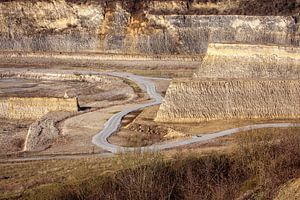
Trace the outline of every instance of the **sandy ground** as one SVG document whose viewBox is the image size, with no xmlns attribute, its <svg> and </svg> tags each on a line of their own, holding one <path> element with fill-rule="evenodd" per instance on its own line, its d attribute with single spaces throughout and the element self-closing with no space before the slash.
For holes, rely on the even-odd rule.
<svg viewBox="0 0 300 200">
<path fill-rule="evenodd" d="M 61 131 L 63 135 L 67 136 L 71 140 L 67 143 L 62 145 L 61 144 L 56 147 L 54 146 L 50 149 L 43 152 L 44 153 L 49 153 L 60 152 L 69 153 L 73 152 L 84 153 L 94 153 L 103 152 L 100 148 L 95 146 L 91 142 L 92 137 L 97 133 L 100 132 L 104 124 L 112 115 L 125 109 L 133 106 L 133 104 L 126 104 L 119 102 L 120 105 L 109 106 L 109 102 L 105 105 L 110 107 L 105 108 L 92 112 L 72 117 L 62 122 L 59 126 Z M 153 80 L 161 93 L 164 93 L 168 86 L 170 80 Z M 136 116 L 136 113 L 132 113 L 127 116 L 123 121 L 123 123 L 129 123 L 132 116 Z M 144 94 L 141 98 L 137 99 L 133 102 L 137 103 L 145 101 L 148 98 Z M 113 140 L 110 142 L 116 143 L 120 142 L 126 144 L 126 138 L 117 138 L 118 142 Z"/>
<path fill-rule="evenodd" d="M 58 97 L 62 98 L 66 93 L 70 97 L 78 97 L 80 106 L 81 105 L 97 101 L 112 100 L 114 101 L 119 100 L 124 100 L 130 96 L 135 95 L 131 87 L 125 83 L 121 82 L 117 82 L 108 86 L 100 83 L 94 83 L 75 81 L 40 80 L 30 79 L 17 79 L 15 78 L 9 79 L 0 79 L 0 97 Z M 115 90 L 116 87 L 119 90 Z"/>
<path fill-rule="evenodd" d="M 134 83 L 123 80 L 121 83 L 114 83 L 108 87 L 104 87 L 100 85 L 83 82 L 69 81 L 50 81 L 23 79 L 2 79 L 0 82 L 0 96 L 27 95 L 36 96 L 41 95 L 60 96 L 66 92 L 71 95 L 79 95 L 82 104 L 93 109 L 81 111 L 74 116 L 60 122 L 57 125 L 62 136 L 54 142 L 52 146 L 44 151 L 37 154 L 66 154 L 95 153 L 104 152 L 92 144 L 91 140 L 94 135 L 100 131 L 106 121 L 114 114 L 130 106 L 131 104 L 145 101 L 148 97 Z M 120 131 L 109 138 L 110 142 L 127 146 L 141 146 L 148 145 L 170 139 L 164 137 L 171 130 L 176 133 L 172 139 L 181 139 L 184 137 L 200 136 L 206 134 L 231 128 L 258 123 L 285 122 L 299 122 L 299 120 L 233 120 L 227 121 L 225 120 L 211 121 L 199 123 L 177 124 L 168 124 L 158 123 L 154 121 L 159 106 L 154 106 L 143 110 L 143 111 L 130 114 L 124 118 Z M 1 130 L 2 140 L 4 143 L 8 141 L 14 141 L 6 144 L 13 144 L 11 150 L 8 148 L 4 148 L 3 152 L 20 151 L 28 126 L 21 129 L 21 133 L 16 130 L 20 123 L 16 124 L 11 126 L 15 129 L 11 135 L 7 136 L 3 130 Z M 156 85 L 157 89 L 161 94 L 165 94 L 169 84 L 170 80 L 158 80 L 154 79 L 152 80 Z M 209 146 L 217 146 L 219 149 L 221 139 Z M 4 123 L 8 124 L 8 121 L 2 120 L 2 124 Z M 17 139 L 13 139 L 13 135 L 17 135 Z M 229 144 L 226 140 L 224 144 Z M 197 145 L 192 146 L 197 147 Z"/>
<path fill-rule="evenodd" d="M 93 83 L 77 81 L 38 80 L 34 79 L 4 78 L 6 79 L 0 79 L 0 98 L 13 97 L 63 97 L 66 92 L 69 97 L 77 96 L 79 99 L 79 104 L 84 110 L 80 111 L 76 116 L 67 121 L 66 130 L 64 130 L 64 124 L 62 123 L 56 124 L 59 126 L 62 137 L 55 140 L 52 146 L 44 152 L 39 152 L 39 154 L 45 153 L 48 154 L 57 153 L 61 154 L 66 153 L 87 153 L 99 151 L 99 149 L 93 150 L 93 146 L 91 142 L 92 136 L 102 129 L 101 127 L 110 115 L 110 111 L 108 107 L 118 105 L 126 104 L 136 100 L 137 96 L 135 94 L 134 88 L 122 79 L 116 79 L 118 80 L 109 85 L 103 85 L 100 83 Z M 0 154 L 14 153 L 22 151 L 29 126 L 34 121 L 21 121 L 5 119 L 0 119 L 0 143 L 1 147 Z M 122 107 L 112 107 L 112 111 L 119 111 Z M 75 124 L 77 125 L 73 128 L 69 128 Z M 145 97 L 138 99 L 141 100 Z M 101 108 L 107 108 L 102 110 Z M 75 134 L 69 134 L 70 132 Z"/>
<path fill-rule="evenodd" d="M 9 120 L 0 118 L 0 155 L 3 154 L 17 152 L 22 151 L 27 131 L 30 125 L 33 121 L 27 121 L 21 120 L 23 121 L 17 120 Z"/>
<path fill-rule="evenodd" d="M 101 149 L 93 145 L 91 141 L 93 136 L 100 131 L 106 121 L 114 114 L 128 107 L 134 103 L 139 103 L 144 102 L 148 98 L 138 86 L 127 80 L 121 79 L 108 86 L 94 83 L 74 81 L 41 80 L 31 79 L 10 78 L 8 79 L 0 79 L 0 98 L 15 96 L 20 97 L 34 97 L 38 96 L 55 97 L 62 97 L 67 93 L 69 97 L 78 96 L 80 105 L 86 108 L 73 116 L 63 120 L 55 126 L 59 128 L 61 137 L 57 138 L 49 148 L 43 151 L 32 153 L 39 155 L 50 154 L 71 154 L 94 153 L 104 152 Z M 25 138 L 29 127 L 32 122 L 25 123 L 15 122 L 6 119 L 2 119 L 1 123 L 2 129 L 0 129 L 1 136 L 1 144 L 6 144 L 6 147 L 2 149 L 0 153 L 12 153 L 21 151 L 24 145 Z M 169 84 L 170 80 L 159 80 L 153 79 L 160 94 L 164 94 Z M 4 131 L 4 129 L 9 129 L 11 132 Z"/>
<path fill-rule="evenodd" d="M 101 130 L 105 122 L 115 113 L 121 111 L 121 110 L 130 106 L 130 103 L 125 105 L 113 106 L 111 107 L 100 109 L 96 111 L 86 113 L 69 118 L 63 121 L 59 124 L 59 128 L 61 132 L 65 139 L 65 141 L 61 140 L 53 144 L 52 147 L 40 153 L 43 154 L 69 154 L 92 153 L 99 153 L 104 151 L 92 144 L 91 140 L 93 136 Z"/>
<path fill-rule="evenodd" d="M 158 91 L 161 95 L 162 93 L 162 96 L 165 96 L 166 90 L 167 92 L 168 87 L 170 84 L 171 80 L 166 80 L 152 79 L 148 79 L 152 81 L 153 81 L 156 87 L 157 93 Z"/>
<path fill-rule="evenodd" d="M 152 59 L 144 58 L 142 55 L 138 56 L 131 55 L 130 59 L 126 59 L 127 55 L 122 60 L 122 55 L 117 56 L 119 58 L 111 59 L 109 55 L 98 53 L 93 54 L 89 53 L 64 53 L 60 54 L 54 52 L 50 53 L 40 53 L 12 52 L 0 52 L 0 67 L 18 67 L 22 68 L 27 67 L 35 68 L 64 69 L 70 69 L 75 67 L 79 69 L 83 69 L 88 70 L 88 69 L 99 70 L 123 71 L 130 72 L 135 74 L 158 77 L 190 77 L 198 68 L 202 60 L 203 55 L 181 57 L 180 55 L 170 56 L 163 56 L 163 55 L 151 58 Z"/>
</svg>

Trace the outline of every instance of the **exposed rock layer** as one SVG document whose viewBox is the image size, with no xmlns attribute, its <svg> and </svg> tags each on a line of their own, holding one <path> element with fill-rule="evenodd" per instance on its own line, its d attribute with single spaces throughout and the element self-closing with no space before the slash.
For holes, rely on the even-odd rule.
<svg viewBox="0 0 300 200">
<path fill-rule="evenodd" d="M 291 118 L 300 118 L 300 80 L 285 80 L 241 79 L 194 79 L 192 80 L 174 80 L 168 89 L 165 99 L 158 112 L 156 120 L 163 122 L 196 122 L 210 120 L 238 118 L 236 119 L 251 118 L 278 119 Z"/>
<path fill-rule="evenodd" d="M 217 3 L 213 1 L 183 1 L 136 1 L 132 0 L 122 1 L 96 1 L 46 0 L 29 1 L 25 0 L 0 1 L 0 51 L 66 51 L 70 52 L 77 51 L 89 51 L 138 54 L 197 54 L 205 52 L 208 42 L 235 42 L 272 44 L 299 45 L 299 25 L 296 17 L 286 16 L 239 16 L 235 14 L 256 15 L 269 14 L 263 12 L 263 6 L 272 10 L 266 11 L 273 15 L 289 15 L 296 14 L 298 9 L 296 2 L 289 1 L 276 3 L 268 2 L 261 3 L 241 0 L 233 1 L 224 0 Z M 227 14 L 222 16 L 210 14 Z"/>
<path fill-rule="evenodd" d="M 59 73 L 61 72 L 56 73 L 52 71 L 51 70 L 47 72 L 46 70 L 32 70 L 34 71 L 26 70 L 28 71 L 13 69 L 15 70 L 8 70 L 4 68 L 0 70 L 0 78 L 22 78 L 26 79 L 47 80 L 68 81 L 82 81 L 86 82 L 95 83 L 95 82 L 100 83 L 104 85 L 107 85 L 118 82 L 121 82 L 121 80 L 115 77 L 105 75 L 97 74 L 90 73 L 90 74 L 86 73 L 84 74 L 79 72 L 77 73 L 75 72 L 71 73 L 67 71 L 63 72 Z"/>
<path fill-rule="evenodd" d="M 60 111 L 65 111 L 74 112 L 78 111 L 78 105 L 77 98 L 66 99 L 60 98 L 19 98 L 13 97 L 15 98 L 0 99 L 0 117 L 14 119 L 37 119 L 41 117 L 49 112 Z"/>
<path fill-rule="evenodd" d="M 300 118 L 300 63 L 299 48 L 257 45 L 233 44 L 211 44 L 201 66 L 193 78 L 189 80 L 181 79 L 173 81 L 169 87 L 166 94 L 165 99 L 158 112 L 156 120 L 164 122 L 195 122 L 208 120 L 225 119 L 262 118 L 269 119 Z"/>
<path fill-rule="evenodd" d="M 257 45 L 233 44 L 210 44 L 208 50 L 207 54 L 204 58 L 202 63 L 198 71 L 194 76 L 200 78 L 204 77 L 211 78 L 259 78 L 272 79 L 279 78 L 300 79 L 300 48 L 292 47 L 271 46 Z"/>
<path fill-rule="evenodd" d="M 49 113 L 47 114 L 30 125 L 26 138 L 23 150 L 26 151 L 40 151 L 50 147 L 53 142 L 63 136 L 60 132 L 56 125 L 61 121 L 71 116 L 71 113 L 65 112 L 58 112 L 56 113 Z"/>
</svg>

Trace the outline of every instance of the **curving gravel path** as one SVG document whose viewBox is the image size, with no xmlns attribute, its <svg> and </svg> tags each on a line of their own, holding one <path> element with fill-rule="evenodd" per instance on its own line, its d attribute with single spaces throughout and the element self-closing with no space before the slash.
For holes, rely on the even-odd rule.
<svg viewBox="0 0 300 200">
<path fill-rule="evenodd" d="M 138 105 L 129 109 L 124 110 L 112 116 L 104 125 L 103 130 L 93 137 L 92 142 L 96 145 L 108 151 L 113 153 L 117 153 L 135 151 L 156 151 L 173 148 L 177 147 L 191 144 L 199 142 L 204 142 L 213 139 L 229 135 L 243 131 L 265 128 L 275 128 L 296 127 L 300 127 L 300 123 L 283 123 L 263 124 L 259 124 L 244 126 L 245 127 L 234 128 L 222 131 L 209 134 L 199 137 L 196 136 L 189 139 L 182 140 L 178 141 L 170 141 L 163 143 L 140 148 L 124 147 L 109 143 L 107 139 L 114 133 L 119 129 L 123 117 L 131 112 L 150 106 L 161 104 L 163 97 L 157 93 L 154 83 L 147 79 L 152 79 L 127 73 L 121 73 L 113 72 L 111 73 L 106 73 L 106 74 L 119 77 L 126 78 L 138 84 L 141 88 L 145 89 L 152 101 L 147 103 Z"/>
<path fill-rule="evenodd" d="M 161 95 L 157 92 L 154 83 L 150 80 L 154 79 L 169 80 L 171 79 L 144 77 L 135 75 L 127 73 L 119 72 L 110 72 L 106 73 L 86 71 L 80 71 L 64 70 L 65 73 L 79 72 L 83 74 L 105 74 L 113 76 L 125 78 L 129 79 L 139 85 L 142 89 L 146 91 L 151 99 L 151 101 L 143 104 L 137 105 L 129 109 L 124 110 L 112 116 L 105 124 L 103 130 L 93 137 L 92 142 L 96 145 L 112 153 L 90 154 L 74 155 L 54 155 L 46 156 L 28 157 L 8 158 L 0 159 L 0 163 L 17 162 L 32 161 L 43 160 L 66 159 L 77 159 L 89 157 L 108 157 L 113 156 L 112 152 L 113 153 L 125 152 L 132 151 L 156 151 L 178 147 L 195 143 L 208 141 L 217 138 L 230 135 L 238 132 L 251 130 L 263 128 L 275 128 L 296 127 L 300 127 L 300 123 L 285 123 L 263 124 L 259 124 L 230 129 L 205 135 L 200 137 L 196 136 L 188 139 L 177 141 L 168 141 L 164 143 L 156 144 L 147 147 L 137 148 L 124 147 L 112 144 L 110 144 L 107 140 L 112 134 L 116 132 L 119 128 L 123 117 L 131 112 L 150 106 L 157 105 L 161 103 L 163 99 Z"/>
<path fill-rule="evenodd" d="M 132 81 L 133 81 L 146 91 L 148 95 L 148 96 L 153 100 L 147 103 L 141 104 L 140 104 L 134 107 L 127 109 L 124 110 L 112 116 L 104 125 L 104 126 L 103 130 L 93 137 L 92 142 L 103 149 L 113 153 L 115 153 L 127 151 L 133 151 L 137 149 L 135 148 L 123 147 L 109 143 L 107 139 L 114 133 L 118 130 L 121 124 L 121 121 L 124 116 L 134 111 L 147 107 L 156 105 L 161 104 L 163 98 L 160 94 L 156 92 L 156 90 L 155 86 L 153 82 L 149 81 L 144 77 L 131 74 L 127 73 L 122 73 L 112 72 L 110 73 L 106 73 L 106 74 L 119 77 L 126 78 Z"/>
</svg>

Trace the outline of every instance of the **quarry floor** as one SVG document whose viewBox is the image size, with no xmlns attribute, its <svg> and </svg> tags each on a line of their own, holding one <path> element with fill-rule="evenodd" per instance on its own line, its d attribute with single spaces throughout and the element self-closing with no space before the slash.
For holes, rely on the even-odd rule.
<svg viewBox="0 0 300 200">
<path fill-rule="evenodd" d="M 103 125 L 113 114 L 140 102 L 145 101 L 148 97 L 136 84 L 125 79 L 117 78 L 113 77 L 118 81 L 112 82 L 109 86 L 98 83 L 93 83 L 77 81 L 55 80 L 50 80 L 36 79 L 33 77 L 21 78 L 4 78 L 0 79 L 0 98 L 15 97 L 63 97 L 66 95 L 73 97 L 77 96 L 79 100 L 79 104 L 82 109 L 75 115 L 61 121 L 55 126 L 59 128 L 61 137 L 53 141 L 50 147 L 42 151 L 26 153 L 22 152 L 27 132 L 30 126 L 35 120 L 15 120 L 1 119 L 1 126 L 0 145 L 4 147 L 0 151 L 1 156 L 32 155 L 81 154 L 93 154 L 105 152 L 101 148 L 97 147 L 91 143 L 91 138 L 102 129 Z M 54 72 L 59 74 L 59 70 L 24 69 L 1 68 L 0 71 L 6 71 L 8 70 L 17 71 L 22 74 L 23 70 L 25 71 L 50 73 Z M 170 80 L 153 80 L 159 92 L 164 93 L 168 86 Z"/>
<path fill-rule="evenodd" d="M 0 52 L 0 67 L 9 68 L 22 68 L 51 69 L 49 70 L 58 69 L 71 69 L 101 71 L 118 71 L 129 72 L 134 74 L 157 77 L 189 77 L 196 71 L 204 55 L 190 56 L 181 56 L 177 55 L 173 56 L 162 55 L 153 57 L 146 55 L 125 55 L 117 54 L 120 56 L 114 57 L 110 54 L 94 53 L 90 52 L 84 53 L 63 53 L 56 52 L 40 53 L 18 52 Z"/>
<path fill-rule="evenodd" d="M 0 153 L 0 199 L 19 195 L 28 189 L 43 185 L 70 180 L 74 177 L 87 177 L 95 173 L 104 174 L 116 169 L 117 164 L 111 161 L 110 154 L 92 144 L 91 140 L 93 136 L 101 130 L 105 122 L 114 114 L 124 109 L 145 101 L 148 99 L 147 95 L 134 83 L 121 79 L 107 88 L 100 85 L 73 81 L 56 81 L 28 79 L 0 79 L 0 98 L 11 96 L 29 97 L 40 96 L 50 96 L 63 97 L 66 92 L 68 96 L 78 95 L 80 105 L 85 108 L 74 116 L 61 121 L 57 124 L 62 136 L 49 147 L 43 151 L 22 153 L 22 149 L 27 130 L 34 120 L 14 120 L 0 119 L 0 144 L 1 148 Z M 289 122 L 300 122 L 299 120 L 245 120 L 215 121 L 185 124 L 158 123 L 154 121 L 158 106 L 154 106 L 128 114 L 123 120 L 120 131 L 109 138 L 110 142 L 125 146 L 134 146 L 139 147 L 169 140 L 179 140 L 207 134 L 213 132 L 251 124 Z M 164 151 L 165 156 L 173 156 L 181 152 L 208 154 L 212 152 L 231 152 L 238 144 L 239 136 L 246 133 L 241 133 L 216 139 L 203 143 L 198 143 Z M 160 80 L 152 79 L 156 85 L 158 92 L 164 95 L 169 84 L 169 80 Z M 81 70 L 81 68 L 63 67 L 55 70 L 56 74 L 60 70 Z M 262 133 L 267 130 L 275 133 L 277 129 L 261 129 Z M 19 68 L 23 70 L 42 69 L 38 68 Z M 6 163 L 7 158 L 16 159 Z M 142 69 L 142 74 L 151 75 Z M 293 130 L 299 132 L 299 127 Z M 7 70 L 12 68 L 3 68 Z"/>
<path fill-rule="evenodd" d="M 77 81 L 55 80 L 49 80 L 29 78 L 10 78 L 0 79 L 0 98 L 13 97 L 62 97 L 67 94 L 69 97 L 79 96 L 79 105 L 85 109 L 61 121 L 55 126 L 59 128 L 61 137 L 53 141 L 50 147 L 42 151 L 32 152 L 22 152 L 29 125 L 35 120 L 11 120 L 1 119 L 1 126 L 0 145 L 4 147 L 0 151 L 1 157 L 28 156 L 61 155 L 71 155 L 96 154 L 106 152 L 92 143 L 91 138 L 101 130 L 105 122 L 114 114 L 139 103 L 144 102 L 148 98 L 146 93 L 134 82 L 114 77 L 116 81 L 104 86 L 99 83 L 93 83 Z M 180 140 L 195 137 L 199 137 L 214 132 L 252 124 L 291 122 L 299 123 L 299 120 L 232 120 L 228 121 L 224 120 L 185 124 L 159 123 L 154 121 L 159 106 L 154 106 L 138 111 L 131 113 L 124 117 L 120 131 L 113 135 L 107 140 L 111 143 L 127 147 L 138 147 L 150 145 L 171 140 Z M 58 67 L 54 70 L 37 68 L 21 68 L 19 67 L 15 69 L 9 68 L 0 68 L 0 71 L 15 70 L 20 72 L 25 71 L 52 73 L 65 73 L 71 70 L 74 73 L 80 73 L 80 69 L 70 67 L 67 69 Z M 156 79 L 150 79 L 155 83 L 157 90 L 160 94 L 164 95 L 168 87 L 170 80 Z M 217 145 L 220 149 L 230 147 L 230 142 L 226 142 L 221 145 Z M 196 147 L 201 146 L 204 144 L 194 144 L 189 146 Z M 215 141 L 222 141 L 227 139 L 222 138 Z"/>
</svg>

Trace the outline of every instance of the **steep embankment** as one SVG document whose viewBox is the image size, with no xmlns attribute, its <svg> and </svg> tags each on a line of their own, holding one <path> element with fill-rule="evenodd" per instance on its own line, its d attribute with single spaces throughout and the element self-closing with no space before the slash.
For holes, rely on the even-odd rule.
<svg viewBox="0 0 300 200">
<path fill-rule="evenodd" d="M 194 122 L 217 119 L 244 118 L 264 118 L 269 119 L 292 118 L 300 118 L 300 89 L 300 83 L 299 79 L 300 75 L 299 48 L 257 45 L 225 44 L 211 44 L 202 64 L 193 78 L 188 80 L 173 80 L 167 91 L 165 98 L 158 112 L 156 120 L 164 122 Z"/>
<path fill-rule="evenodd" d="M 163 122 L 196 122 L 209 120 L 226 119 L 230 119 L 234 118 L 239 119 L 259 118 L 268 119 L 300 118 L 300 82 L 297 80 L 283 80 L 227 79 L 190 79 L 188 80 L 174 80 L 168 89 L 165 99 L 158 112 L 156 120 Z"/>
<path fill-rule="evenodd" d="M 300 48 L 295 48 L 280 46 L 251 45 L 241 44 L 215 44 L 213 43 L 209 45 L 208 52 L 194 77 L 199 78 L 259 78 L 270 79 L 279 78 L 300 79 Z"/>
<path fill-rule="evenodd" d="M 213 42 L 234 42 L 274 44 L 299 45 L 299 38 L 298 21 L 296 17 L 291 17 L 299 12 L 299 5 L 294 1 L 254 1 L 238 0 L 206 1 L 202 0 L 186 1 L 143 1 L 139 0 L 115 1 L 97 1 L 89 0 L 85 1 L 69 0 L 38 0 L 32 1 L 22 0 L 0 1 L 0 51 L 66 51 L 70 52 L 77 51 L 90 51 L 119 53 L 142 54 L 198 54 L 206 51 L 208 41 Z M 261 15 L 286 15 L 284 16 L 265 16 Z M 237 16 L 238 14 L 255 16 Z M 224 13 L 226 16 L 217 16 Z"/>
<path fill-rule="evenodd" d="M 78 111 L 78 105 L 77 98 L 71 98 L 67 99 L 61 98 L 34 98 L 22 98 L 12 97 L 10 98 L 0 99 L 0 117 L 4 118 L 15 119 L 37 119 L 48 113 L 48 112 L 61 111 L 75 112 Z"/>
</svg>

